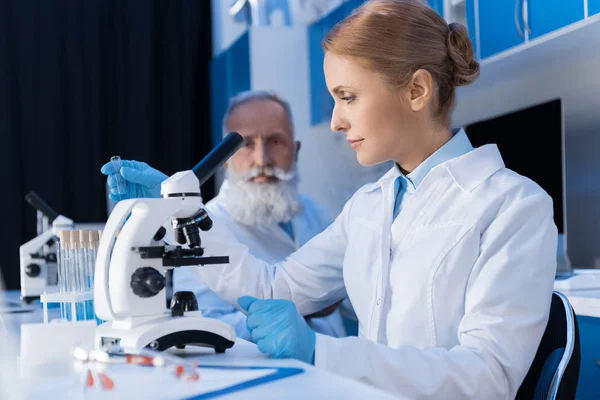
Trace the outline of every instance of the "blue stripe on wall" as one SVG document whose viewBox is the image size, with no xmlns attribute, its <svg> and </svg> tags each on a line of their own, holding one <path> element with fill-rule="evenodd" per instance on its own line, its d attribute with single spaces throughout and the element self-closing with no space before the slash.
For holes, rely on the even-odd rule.
<svg viewBox="0 0 600 400">
<path fill-rule="evenodd" d="M 249 32 L 246 32 L 227 49 L 217 56 L 213 57 L 210 64 L 210 78 L 211 88 L 210 92 L 211 110 L 211 137 L 213 146 L 219 143 L 222 139 L 222 120 L 226 111 L 228 104 L 230 98 L 243 91 L 250 90 L 251 86 L 250 77 L 250 65 Z"/>
<path fill-rule="evenodd" d="M 316 22 L 309 26 L 308 31 L 309 61 L 310 88 L 311 114 L 311 126 L 321 122 L 322 116 L 323 103 L 325 99 L 325 94 L 322 89 L 326 89 L 325 81 L 323 73 L 323 63 L 324 55 L 321 45 L 321 41 L 323 37 L 323 32 L 324 20 Z"/>
<path fill-rule="evenodd" d="M 315 125 L 329 120 L 333 111 L 334 102 L 329 93 L 326 86 L 323 70 L 324 53 L 321 45 L 322 41 L 326 35 L 337 23 L 341 21 L 355 9 L 362 4 L 365 0 L 350 0 L 343 3 L 325 17 L 309 26 L 308 31 L 309 59 L 310 87 L 311 113 L 311 125 Z"/>
</svg>

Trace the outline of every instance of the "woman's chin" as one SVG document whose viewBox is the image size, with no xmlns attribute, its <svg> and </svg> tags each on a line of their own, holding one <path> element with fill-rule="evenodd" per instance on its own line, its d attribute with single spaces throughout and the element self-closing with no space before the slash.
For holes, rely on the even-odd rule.
<svg viewBox="0 0 600 400">
<path fill-rule="evenodd" d="M 362 150 L 358 150 L 356 155 L 358 163 L 366 167 L 376 165 L 386 161 L 387 160 L 381 160 L 380 158 L 368 153 L 368 152 L 361 149 Z"/>
</svg>

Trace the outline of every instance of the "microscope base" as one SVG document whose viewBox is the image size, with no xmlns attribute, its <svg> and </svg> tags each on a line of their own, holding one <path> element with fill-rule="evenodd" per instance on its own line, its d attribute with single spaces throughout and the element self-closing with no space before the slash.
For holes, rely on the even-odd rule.
<svg viewBox="0 0 600 400">
<path fill-rule="evenodd" d="M 188 345 L 214 348 L 217 353 L 222 353 L 234 345 L 236 337 L 235 331 L 230 325 L 214 319 L 191 314 L 202 314 L 196 311 L 180 317 L 174 317 L 167 313 L 149 321 L 147 316 L 138 318 L 142 322 L 136 325 L 136 317 L 128 321 L 107 321 L 96 328 L 96 344 L 98 348 L 108 345 L 115 344 L 127 351 L 135 352 L 145 348 L 162 351 L 172 347 L 183 348 Z M 132 325 L 129 328 L 123 325 Z"/>
</svg>

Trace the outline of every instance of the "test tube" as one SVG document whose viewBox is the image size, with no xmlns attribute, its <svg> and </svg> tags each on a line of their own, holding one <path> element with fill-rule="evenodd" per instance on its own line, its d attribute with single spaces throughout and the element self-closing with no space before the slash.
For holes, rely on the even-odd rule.
<svg viewBox="0 0 600 400">
<path fill-rule="evenodd" d="M 90 283 L 89 281 L 90 288 L 94 288 L 94 281 L 95 267 L 97 256 L 97 251 L 99 242 L 98 237 L 98 231 L 89 231 L 89 235 L 88 244 L 89 248 L 88 255 L 88 259 L 89 271 Z"/>
<path fill-rule="evenodd" d="M 120 172 L 121 168 L 121 160 L 120 156 L 113 156 L 110 160 L 112 164 L 115 171 L 113 175 L 116 180 L 117 186 L 117 193 L 119 196 L 126 193 L 126 184 Z"/>
<path fill-rule="evenodd" d="M 82 292 L 90 292 L 93 288 L 92 284 L 93 266 L 91 263 L 90 255 L 91 251 L 90 244 L 90 235 L 91 231 L 81 230 L 79 233 L 79 242 L 81 247 L 79 252 L 80 260 L 80 274 L 83 283 Z M 84 300 L 84 308 L 85 312 L 84 319 L 88 320 L 94 318 L 95 314 L 94 310 L 93 299 Z"/>
<path fill-rule="evenodd" d="M 73 261 L 71 254 L 73 245 L 71 239 L 72 231 L 68 230 L 64 230 L 60 232 L 61 238 L 61 247 L 60 251 L 61 265 L 61 285 L 62 293 L 68 294 L 73 291 L 73 275 L 72 271 Z M 73 309 L 70 302 L 62 302 L 62 307 L 61 318 L 68 320 L 72 320 L 73 314 Z"/>
<path fill-rule="evenodd" d="M 70 267 L 71 281 L 72 286 L 71 293 L 81 293 L 83 289 L 82 279 L 80 271 L 79 256 L 80 249 L 79 242 L 79 230 L 72 230 L 70 233 L 70 255 L 71 263 Z M 85 314 L 83 304 L 75 301 L 73 301 L 74 305 L 75 305 L 71 319 L 73 321 L 84 319 L 80 317 Z"/>
<path fill-rule="evenodd" d="M 59 240 L 56 247 L 57 251 L 58 276 L 58 280 L 59 292 L 64 293 L 66 290 L 66 285 L 65 281 L 66 277 L 64 267 L 65 269 L 64 249 L 68 246 L 69 238 L 69 234 L 67 230 L 59 230 Z"/>
<path fill-rule="evenodd" d="M 79 230 L 78 268 L 79 277 L 82 285 L 81 290 L 85 290 L 89 289 L 89 277 L 88 252 L 88 247 L 89 233 L 85 230 Z"/>
<path fill-rule="evenodd" d="M 77 265 L 77 274 L 79 278 L 80 286 L 79 294 L 85 292 L 88 288 L 88 281 L 87 272 L 88 268 L 87 263 L 87 243 L 88 237 L 87 232 L 83 230 L 79 230 L 78 233 Z M 83 305 L 83 318 L 81 318 L 82 316 L 78 314 L 78 319 L 86 319 L 89 314 L 89 305 L 86 300 Z"/>
<path fill-rule="evenodd" d="M 60 230 L 59 233 L 59 240 L 56 247 L 57 257 L 58 281 L 58 287 L 60 293 L 65 293 L 67 286 L 67 280 L 66 265 L 67 261 L 65 258 L 65 253 L 68 248 L 70 239 L 69 230 Z M 61 318 L 66 318 L 66 306 L 65 302 L 60 302 Z"/>
<path fill-rule="evenodd" d="M 70 230 L 70 240 L 69 257 L 71 261 L 69 271 L 71 287 L 71 292 L 76 292 L 80 290 L 79 280 L 77 272 L 77 255 L 79 244 L 79 231 L 75 230 Z"/>
<path fill-rule="evenodd" d="M 95 268 L 99 244 L 98 235 L 98 231 L 89 231 L 89 238 L 88 243 L 89 249 L 88 253 L 89 263 L 89 270 L 90 288 L 93 289 L 94 288 Z M 97 324 L 100 324 L 104 322 L 96 316 L 95 311 L 94 305 L 94 301 L 92 299 L 91 304 L 92 312 L 92 316 L 95 317 Z"/>
</svg>

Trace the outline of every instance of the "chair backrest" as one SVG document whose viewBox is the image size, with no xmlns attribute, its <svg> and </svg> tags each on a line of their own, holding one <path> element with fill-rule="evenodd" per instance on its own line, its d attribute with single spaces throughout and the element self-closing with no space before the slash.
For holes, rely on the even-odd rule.
<svg viewBox="0 0 600 400">
<path fill-rule="evenodd" d="M 553 292 L 552 301 L 548 323 L 533 362 L 516 396 L 517 400 L 533 399 L 538 400 L 558 400 L 575 399 L 580 365 L 580 350 L 578 326 L 575 314 L 566 296 L 558 292 Z"/>
</svg>

